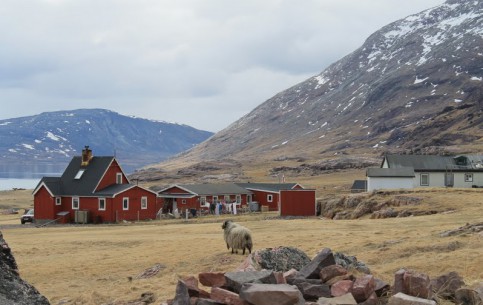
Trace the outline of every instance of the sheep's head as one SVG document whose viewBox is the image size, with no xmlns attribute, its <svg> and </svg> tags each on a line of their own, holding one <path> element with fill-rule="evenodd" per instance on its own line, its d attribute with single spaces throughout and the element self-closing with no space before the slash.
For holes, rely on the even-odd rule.
<svg viewBox="0 0 483 305">
<path fill-rule="evenodd" d="M 228 226 L 232 221 L 230 220 L 226 220 L 222 225 L 222 229 L 226 229 Z"/>
</svg>

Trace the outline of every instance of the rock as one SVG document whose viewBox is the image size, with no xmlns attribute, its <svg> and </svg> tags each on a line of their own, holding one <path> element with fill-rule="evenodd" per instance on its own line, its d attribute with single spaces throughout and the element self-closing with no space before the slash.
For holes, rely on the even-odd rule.
<svg viewBox="0 0 483 305">
<path fill-rule="evenodd" d="M 412 271 L 406 271 L 403 276 L 404 286 L 404 290 L 403 292 L 409 295 L 427 299 L 430 299 L 432 296 L 432 291 L 429 276 L 425 274 Z"/>
<path fill-rule="evenodd" d="M 224 273 L 220 272 L 212 273 L 214 272 L 203 272 L 205 273 L 200 273 L 198 274 L 198 278 L 201 284 L 208 287 L 221 287 L 225 285 L 225 277 Z"/>
<path fill-rule="evenodd" d="M 241 266 L 245 266 L 244 270 L 251 265 L 256 270 L 264 270 L 262 269 L 284 272 L 286 272 L 292 269 L 299 270 L 301 269 L 310 262 L 310 258 L 302 251 L 296 248 L 290 247 L 278 247 L 274 248 L 269 248 L 256 251 L 249 255 L 246 260 Z"/>
<path fill-rule="evenodd" d="M 305 300 L 314 301 L 318 300 L 318 298 L 323 297 L 331 297 L 331 287 L 325 284 L 315 284 L 307 282 L 304 282 L 297 286 L 302 293 L 303 297 Z"/>
<path fill-rule="evenodd" d="M 390 284 L 389 284 L 382 280 L 377 278 L 375 278 L 375 292 L 378 297 L 380 297 L 387 294 L 390 290 Z"/>
<path fill-rule="evenodd" d="M 455 293 L 455 300 L 457 305 L 482 305 L 483 303 L 483 282 L 481 282 L 469 287 L 465 287 L 457 289 Z"/>
<path fill-rule="evenodd" d="M 349 280 L 342 280 L 337 282 L 331 286 L 331 295 L 334 297 L 336 297 L 344 295 L 348 293 L 351 293 L 353 285 L 353 281 Z"/>
<path fill-rule="evenodd" d="M 248 283 L 243 285 L 240 294 L 240 299 L 241 299 L 251 304 L 258 305 L 268 305 L 272 304 L 283 305 L 300 305 L 304 304 L 304 300 L 301 293 L 295 286 L 284 284 L 260 284 Z"/>
<path fill-rule="evenodd" d="M 330 265 L 334 265 L 336 263 L 332 252 L 329 248 L 325 248 L 317 254 L 315 258 L 302 268 L 299 272 L 299 276 L 306 278 L 318 278 L 321 270 L 323 268 Z"/>
<path fill-rule="evenodd" d="M 358 305 L 379 305 L 380 303 L 380 301 L 378 297 L 374 291 L 364 302 L 358 303 Z"/>
<path fill-rule="evenodd" d="M 357 278 L 356 279 L 352 287 L 352 291 L 351 292 L 354 297 L 355 300 L 359 303 L 363 302 L 369 298 L 375 291 L 375 286 L 374 277 L 371 275 L 364 275 L 364 276 Z"/>
<path fill-rule="evenodd" d="M 324 283 L 326 284 L 330 286 L 331 286 L 340 281 L 347 280 L 349 280 L 353 282 L 355 279 L 355 277 L 351 274 L 347 274 L 345 275 L 337 276 L 331 279 Z"/>
<path fill-rule="evenodd" d="M 277 282 L 276 278 L 272 270 L 264 270 L 262 271 L 258 271 L 236 272 L 229 272 L 225 273 L 226 286 L 238 294 L 243 284 L 248 283 L 257 283 L 272 284 L 276 284 Z"/>
<path fill-rule="evenodd" d="M 403 269 L 399 269 L 395 274 L 395 278 L 393 290 L 393 294 L 401 292 L 408 295 L 428 299 L 432 298 L 432 290 L 430 281 L 429 277 L 425 274 L 420 273 Z"/>
<path fill-rule="evenodd" d="M 347 273 L 347 269 L 341 266 L 336 264 L 337 265 L 332 265 L 322 268 L 319 274 L 320 279 L 324 282 L 326 282 L 331 279 L 337 276 L 346 275 Z"/>
<path fill-rule="evenodd" d="M 11 252 L 11 250 L 3 237 L 2 233 L 0 231 L 0 304 L 17 305 L 29 305 L 33 304 L 38 305 L 46 305 L 50 304 L 46 297 L 40 294 L 36 288 L 26 282 L 20 277 L 15 259 Z"/>
<path fill-rule="evenodd" d="M 359 262 L 355 256 L 350 256 L 346 255 L 343 253 L 339 252 L 335 252 L 334 255 L 335 260 L 337 265 L 339 265 L 343 267 L 348 270 L 356 270 L 363 273 L 370 274 L 370 270 L 363 262 Z"/>
<path fill-rule="evenodd" d="M 222 303 L 215 301 L 211 299 L 203 298 L 198 298 L 195 303 L 195 305 L 222 305 L 225 303 Z"/>
<path fill-rule="evenodd" d="M 172 304 L 175 305 L 190 305 L 190 298 L 188 290 L 188 286 L 186 284 L 183 280 L 178 280 L 178 283 L 176 287 L 175 297 Z"/>
<path fill-rule="evenodd" d="M 438 297 L 445 299 L 453 300 L 455 298 L 455 294 L 456 290 L 466 285 L 464 281 L 463 281 L 462 277 L 457 274 L 459 273 L 453 272 L 449 272 L 449 273 L 439 276 L 435 278 L 430 281 L 433 291 Z"/>
<path fill-rule="evenodd" d="M 320 297 L 316 304 L 323 305 L 356 305 L 357 303 L 356 301 L 351 293 L 348 293 L 341 296 L 330 298 L 321 298 Z"/>
<path fill-rule="evenodd" d="M 233 292 L 217 287 L 212 287 L 210 296 L 212 300 L 223 304 L 234 305 L 247 305 L 249 304 L 240 299 L 239 295 Z"/>
<path fill-rule="evenodd" d="M 198 280 L 193 276 L 188 276 L 190 277 L 183 278 L 183 282 L 184 282 L 188 290 L 188 293 L 190 297 L 199 297 L 200 291 L 200 290 L 198 286 Z"/>
<path fill-rule="evenodd" d="M 390 297 L 388 301 L 388 305 L 435 305 L 438 304 L 434 301 L 416 297 L 405 294 L 401 292 L 400 292 Z"/>
</svg>

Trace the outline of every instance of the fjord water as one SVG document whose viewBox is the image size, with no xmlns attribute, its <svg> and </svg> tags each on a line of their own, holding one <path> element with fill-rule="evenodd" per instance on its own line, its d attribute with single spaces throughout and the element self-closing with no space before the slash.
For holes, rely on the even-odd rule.
<svg viewBox="0 0 483 305">
<path fill-rule="evenodd" d="M 2 162 L 0 165 L 0 191 L 5 190 L 10 190 L 16 188 L 33 189 L 43 176 L 60 176 L 65 168 L 66 164 L 42 163 L 7 163 Z"/>
</svg>

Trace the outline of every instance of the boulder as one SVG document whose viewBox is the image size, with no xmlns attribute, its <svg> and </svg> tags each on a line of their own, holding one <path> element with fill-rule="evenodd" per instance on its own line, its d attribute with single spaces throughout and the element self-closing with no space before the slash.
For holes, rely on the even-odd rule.
<svg viewBox="0 0 483 305">
<path fill-rule="evenodd" d="M 290 247 L 278 247 L 274 248 L 269 248 L 255 251 L 247 257 L 238 269 L 241 270 L 262 270 L 264 269 L 282 272 L 286 272 L 292 269 L 299 270 L 309 263 L 310 263 L 310 258 L 302 251 L 296 248 Z"/>
<path fill-rule="evenodd" d="M 225 278 L 224 273 L 220 272 L 204 272 L 198 274 L 198 278 L 201 284 L 208 287 L 221 287 L 225 285 Z"/>
<path fill-rule="evenodd" d="M 464 281 L 463 281 L 462 277 L 457 274 L 459 273 L 453 272 L 448 273 L 444 274 L 435 278 L 430 281 L 433 291 L 438 297 L 445 299 L 453 300 L 455 298 L 455 294 L 456 290 L 466 285 Z"/>
<path fill-rule="evenodd" d="M 286 284 L 263 284 L 247 283 L 242 286 L 240 293 L 240 299 L 254 305 L 270 305 L 274 304 L 281 305 L 301 305 L 305 303 L 304 299 L 300 291 L 294 286 Z"/>
<path fill-rule="evenodd" d="M 403 269 L 399 269 L 395 274 L 395 278 L 393 290 L 393 295 L 401 292 L 408 295 L 422 298 L 429 299 L 432 297 L 432 290 L 430 281 L 429 277 L 425 274 Z"/>
<path fill-rule="evenodd" d="M 321 269 L 319 276 L 322 281 L 325 282 L 337 276 L 346 275 L 347 273 L 347 269 L 338 264 L 334 265 L 327 266 Z"/>
<path fill-rule="evenodd" d="M 179 279 L 176 288 L 175 297 L 172 304 L 175 305 L 190 305 L 190 296 L 188 291 L 188 287 L 184 281 Z"/>
<path fill-rule="evenodd" d="M 363 273 L 370 274 L 370 270 L 363 262 L 359 262 L 355 256 L 350 256 L 346 255 L 343 253 L 339 252 L 335 252 L 334 254 L 334 258 L 336 262 L 336 264 L 341 266 L 348 270 L 356 270 Z"/>
<path fill-rule="evenodd" d="M 357 303 L 352 294 L 348 293 L 341 296 L 330 298 L 323 298 L 325 297 L 320 298 L 317 302 L 318 305 L 356 305 Z"/>
<path fill-rule="evenodd" d="M 356 279 L 352 287 L 352 291 L 351 292 L 354 297 L 355 300 L 359 303 L 361 303 L 368 299 L 375 291 L 375 286 L 374 277 L 371 275 L 364 275 L 364 276 L 357 278 Z"/>
<path fill-rule="evenodd" d="M 342 280 L 337 282 L 331 286 L 331 295 L 334 297 L 338 297 L 344 295 L 348 293 L 351 293 L 353 285 L 353 281 L 349 280 Z"/>
<path fill-rule="evenodd" d="M 210 297 L 213 301 L 224 304 L 231 305 L 249 305 L 248 303 L 240 299 L 239 295 L 236 293 L 217 287 L 212 287 Z"/>
<path fill-rule="evenodd" d="M 482 305 L 483 303 L 483 282 L 481 282 L 475 284 L 470 287 L 463 287 L 456 290 L 455 295 L 455 300 L 457 305 Z"/>
<path fill-rule="evenodd" d="M 2 233 L 0 231 L 0 304 L 19 305 L 29 305 L 33 304 L 40 305 L 46 305 L 50 304 L 46 297 L 40 294 L 36 288 L 29 284 L 20 277 L 16 262 L 11 250 L 3 237 Z"/>
<path fill-rule="evenodd" d="M 243 284 L 248 283 L 256 283 L 273 284 L 277 284 L 277 280 L 275 276 L 273 271 L 269 270 L 265 270 L 261 271 L 257 271 L 237 272 L 229 272 L 225 273 L 225 277 L 226 285 L 229 289 L 239 294 L 241 288 Z"/>
<path fill-rule="evenodd" d="M 302 268 L 299 272 L 298 276 L 305 278 L 319 278 L 320 273 L 321 269 L 327 266 L 336 264 L 332 251 L 328 248 L 325 248 L 317 254 L 315 258 Z"/>
<path fill-rule="evenodd" d="M 322 284 L 315 284 L 307 282 L 304 282 L 297 286 L 298 288 L 302 293 L 304 299 L 307 300 L 312 301 L 316 301 L 321 297 L 331 297 L 331 290 L 330 286 L 320 283 Z"/>
<path fill-rule="evenodd" d="M 390 297 L 388 301 L 388 305 L 435 305 L 438 304 L 434 301 L 416 297 L 405 294 L 401 292 L 398 293 Z"/>
</svg>

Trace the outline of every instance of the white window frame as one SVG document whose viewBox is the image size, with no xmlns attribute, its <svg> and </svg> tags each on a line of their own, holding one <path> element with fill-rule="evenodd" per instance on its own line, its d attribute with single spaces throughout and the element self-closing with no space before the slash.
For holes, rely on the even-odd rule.
<svg viewBox="0 0 483 305">
<path fill-rule="evenodd" d="M 206 206 L 206 196 L 201 196 L 200 199 L 200 206 L 202 207 Z"/>
<path fill-rule="evenodd" d="M 61 206 L 61 197 L 55 197 L 55 205 L 59 206 L 60 204 Z"/>
<path fill-rule="evenodd" d="M 123 197 L 122 202 L 122 206 L 123 210 L 129 210 L 129 197 Z"/>
<path fill-rule="evenodd" d="M 80 198 L 78 197 L 72 197 L 72 209 L 75 210 L 79 210 L 80 206 Z"/>
<path fill-rule="evenodd" d="M 148 197 L 146 196 L 142 196 L 141 199 L 141 209 L 147 209 L 148 207 Z"/>
<path fill-rule="evenodd" d="M 98 198 L 98 210 L 103 211 L 107 210 L 106 209 L 106 198 L 105 198 L 101 197 L 103 198 Z M 101 206 L 101 202 L 103 202 L 103 207 Z"/>
<path fill-rule="evenodd" d="M 423 186 L 429 186 L 430 184 L 430 177 L 429 173 L 421 173 L 420 176 L 420 185 Z M 425 177 L 426 181 L 426 183 L 423 183 L 423 177 Z"/>
<path fill-rule="evenodd" d="M 186 199 L 182 199 L 182 202 L 180 203 L 185 204 L 187 203 Z"/>
<path fill-rule="evenodd" d="M 231 196 L 229 195 L 224 195 L 224 201 L 227 203 L 229 203 L 231 199 Z"/>
<path fill-rule="evenodd" d="M 236 203 L 239 204 L 242 202 L 242 198 L 241 195 L 236 195 Z"/>
<path fill-rule="evenodd" d="M 273 194 L 267 194 L 267 202 L 273 202 Z"/>
<path fill-rule="evenodd" d="M 473 182 L 473 173 L 465 173 L 464 176 L 464 181 L 467 182 Z"/>
<path fill-rule="evenodd" d="M 122 173 L 116 173 L 116 184 L 122 184 Z"/>
</svg>

